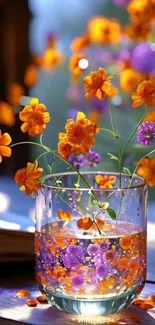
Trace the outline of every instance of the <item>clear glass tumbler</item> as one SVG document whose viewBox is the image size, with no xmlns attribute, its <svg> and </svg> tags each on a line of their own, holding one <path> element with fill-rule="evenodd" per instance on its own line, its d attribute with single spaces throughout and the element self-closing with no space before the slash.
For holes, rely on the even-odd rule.
<svg viewBox="0 0 155 325">
<path fill-rule="evenodd" d="M 56 174 L 47 178 L 44 186 L 40 189 L 36 199 L 36 228 L 35 241 L 36 263 L 36 279 L 41 291 L 52 305 L 66 312 L 85 315 L 107 315 L 121 310 L 130 305 L 135 298 L 139 295 L 144 286 L 146 275 L 146 233 L 147 221 L 146 217 L 147 207 L 147 186 L 142 178 L 135 176 L 131 187 L 129 188 L 130 176 L 121 175 L 121 189 L 120 185 L 120 175 L 115 173 L 89 172 L 82 172 L 85 181 L 79 179 L 78 174 L 72 173 Z M 96 175 L 115 176 L 115 183 L 113 188 L 100 188 L 96 181 Z M 87 187 L 86 182 L 90 185 L 91 189 Z"/>
</svg>

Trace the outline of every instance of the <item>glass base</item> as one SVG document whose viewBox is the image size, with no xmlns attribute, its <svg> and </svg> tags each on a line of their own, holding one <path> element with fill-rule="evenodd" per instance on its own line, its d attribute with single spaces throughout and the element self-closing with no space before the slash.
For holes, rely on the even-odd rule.
<svg viewBox="0 0 155 325">
<path fill-rule="evenodd" d="M 108 298 L 100 299 L 85 299 L 73 298 L 73 297 L 55 294 L 46 289 L 45 287 L 39 288 L 42 292 L 47 298 L 50 304 L 65 312 L 67 312 L 71 314 L 84 315 L 97 315 L 108 315 L 113 313 L 118 312 L 125 308 L 129 306 L 137 296 L 137 290 L 138 292 L 138 296 L 141 291 L 142 291 L 142 286 L 139 290 L 131 288 L 129 291 L 120 295 Z"/>
</svg>

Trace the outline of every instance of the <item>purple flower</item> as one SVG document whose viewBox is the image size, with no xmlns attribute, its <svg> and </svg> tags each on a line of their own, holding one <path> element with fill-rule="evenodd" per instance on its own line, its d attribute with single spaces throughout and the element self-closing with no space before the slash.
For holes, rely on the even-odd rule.
<svg viewBox="0 0 155 325">
<path fill-rule="evenodd" d="M 84 167 L 85 163 L 85 159 L 83 154 L 77 155 L 73 153 L 72 153 L 69 158 L 68 160 L 75 168 L 79 169 L 83 167 Z"/>
<path fill-rule="evenodd" d="M 108 274 L 109 272 L 109 268 L 105 265 L 107 264 L 101 264 L 97 265 L 96 269 L 96 273 L 97 277 L 101 278 L 105 278 Z"/>
<path fill-rule="evenodd" d="M 103 241 L 100 245 L 100 247 L 102 251 L 103 252 L 109 249 L 110 245 L 110 242 L 105 242 Z"/>
<path fill-rule="evenodd" d="M 96 244 L 90 244 L 87 249 L 88 254 L 90 255 L 94 255 L 98 254 L 100 250 L 100 246 Z"/>
<path fill-rule="evenodd" d="M 101 159 L 101 158 L 100 154 L 95 151 L 94 151 L 90 149 L 86 159 L 87 162 L 90 167 L 94 167 L 100 163 Z"/>
<path fill-rule="evenodd" d="M 71 255 L 77 258 L 80 262 L 83 261 L 84 257 L 83 251 L 82 247 L 74 245 L 70 245 L 68 246 L 66 251 L 68 255 Z"/>
<path fill-rule="evenodd" d="M 147 121 L 149 122 L 145 121 L 147 122 L 143 122 L 139 127 L 137 133 L 137 141 L 144 145 L 150 145 L 152 144 L 152 140 L 154 140 L 155 138 L 155 122 Z"/>
<path fill-rule="evenodd" d="M 133 51 L 131 59 L 131 64 L 134 69 L 141 73 L 148 73 L 152 74 L 155 68 L 155 52 L 151 43 L 147 42 L 146 42 L 138 45 Z"/>
<path fill-rule="evenodd" d="M 61 256 L 63 263 L 65 267 L 69 268 L 69 269 L 78 267 L 80 263 L 78 259 L 73 255 L 69 254 L 71 255 L 64 254 L 66 255 L 63 255 Z"/>
<path fill-rule="evenodd" d="M 74 288 L 75 289 L 79 289 L 83 286 L 84 282 L 84 280 L 82 276 L 78 275 L 77 275 L 73 277 L 72 280 L 72 284 Z"/>
</svg>

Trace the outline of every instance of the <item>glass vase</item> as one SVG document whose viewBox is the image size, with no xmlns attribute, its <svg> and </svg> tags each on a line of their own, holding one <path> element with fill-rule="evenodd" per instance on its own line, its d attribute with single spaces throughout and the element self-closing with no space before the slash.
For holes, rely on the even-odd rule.
<svg viewBox="0 0 155 325">
<path fill-rule="evenodd" d="M 85 180 L 81 179 L 75 172 L 69 173 L 57 174 L 47 177 L 44 186 L 40 189 L 36 199 L 36 226 L 35 241 L 36 263 L 36 277 L 39 288 L 51 304 L 66 312 L 85 315 L 105 315 L 120 311 L 130 305 L 143 289 L 146 277 L 146 258 L 147 196 L 147 185 L 142 178 L 135 176 L 129 189 L 130 177 L 126 175 L 120 175 L 115 173 L 87 172 L 81 173 Z M 97 175 L 115 176 L 115 183 L 112 188 L 101 188 L 95 181 Z"/>
</svg>

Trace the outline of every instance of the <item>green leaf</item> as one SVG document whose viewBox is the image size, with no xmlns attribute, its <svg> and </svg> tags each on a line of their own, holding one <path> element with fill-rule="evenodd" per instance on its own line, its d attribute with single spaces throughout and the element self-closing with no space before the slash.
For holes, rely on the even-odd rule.
<svg viewBox="0 0 155 325">
<path fill-rule="evenodd" d="M 98 202 L 96 200 L 92 200 L 92 205 L 98 206 Z"/>
<path fill-rule="evenodd" d="M 47 165 L 47 168 L 50 173 L 52 173 L 52 167 L 49 165 Z"/>
<path fill-rule="evenodd" d="M 124 167 L 123 167 L 122 171 L 127 174 L 127 175 L 132 176 L 132 174 L 128 168 Z"/>
<path fill-rule="evenodd" d="M 111 208 L 107 208 L 107 210 L 106 210 L 108 214 L 111 218 L 112 220 L 116 220 L 116 212 Z"/>
<path fill-rule="evenodd" d="M 110 153 L 106 153 L 110 156 L 110 159 L 114 160 L 119 161 L 118 157 L 115 156 Z"/>
</svg>

